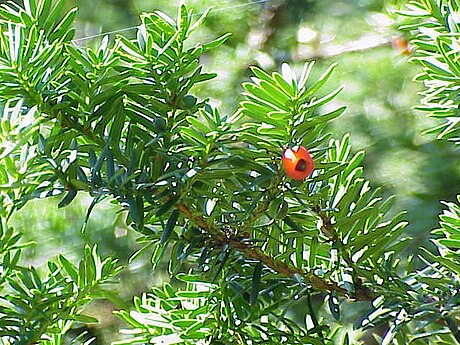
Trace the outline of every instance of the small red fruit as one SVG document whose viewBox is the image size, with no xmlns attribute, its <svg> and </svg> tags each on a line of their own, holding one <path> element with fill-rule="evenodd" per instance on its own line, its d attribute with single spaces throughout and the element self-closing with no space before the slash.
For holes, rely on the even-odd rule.
<svg viewBox="0 0 460 345">
<path fill-rule="evenodd" d="M 304 147 L 300 146 L 296 146 L 284 150 L 282 154 L 282 160 L 283 166 L 287 176 L 295 180 L 300 180 L 304 179 L 309 176 L 314 169 L 314 163 L 309 153 Z"/>
<path fill-rule="evenodd" d="M 400 54 L 405 55 L 410 55 L 411 53 L 411 48 L 409 44 L 405 38 L 401 36 L 397 36 L 399 37 L 393 37 L 391 40 L 391 44 L 392 48 Z"/>
</svg>

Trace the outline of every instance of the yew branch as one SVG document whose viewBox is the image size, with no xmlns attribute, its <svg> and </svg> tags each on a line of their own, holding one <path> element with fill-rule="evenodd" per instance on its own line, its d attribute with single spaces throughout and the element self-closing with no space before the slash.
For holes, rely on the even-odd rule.
<svg viewBox="0 0 460 345">
<path fill-rule="evenodd" d="M 313 288 L 319 290 L 338 293 L 338 295 L 361 301 L 369 301 L 373 299 L 373 293 L 366 287 L 358 285 L 356 290 L 353 294 L 339 286 L 335 282 L 319 277 L 313 273 L 304 271 L 294 266 L 271 257 L 249 243 L 240 241 L 232 238 L 228 238 L 223 231 L 209 224 L 200 216 L 194 215 L 187 205 L 183 203 L 178 203 L 175 207 L 187 218 L 192 221 L 199 227 L 211 235 L 216 242 L 227 243 L 235 250 L 239 251 L 247 258 L 255 259 L 282 275 L 290 277 L 299 276 L 308 284 Z"/>
</svg>

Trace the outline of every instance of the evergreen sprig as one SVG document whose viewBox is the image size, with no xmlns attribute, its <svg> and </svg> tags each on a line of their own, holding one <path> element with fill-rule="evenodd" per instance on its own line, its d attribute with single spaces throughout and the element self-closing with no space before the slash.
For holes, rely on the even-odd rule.
<svg viewBox="0 0 460 345">
<path fill-rule="evenodd" d="M 422 93 L 421 105 L 415 108 L 427 112 L 430 117 L 443 120 L 441 124 L 427 131 L 427 133 L 436 133 L 438 138 L 448 140 L 458 144 L 460 135 L 460 116 L 458 92 L 460 85 L 459 51 L 458 51 L 460 27 L 458 21 L 459 3 L 454 0 L 443 0 L 439 1 L 423 0 L 421 1 L 409 1 L 403 10 L 397 12 L 406 18 L 400 26 L 400 30 L 407 32 L 411 46 L 411 60 L 422 67 L 422 72 L 416 76 L 415 80 L 423 82 L 425 89 Z"/>
<path fill-rule="evenodd" d="M 20 262 L 22 249 L 30 244 L 19 242 L 21 235 L 8 226 L 2 217 L 2 222 L 0 226 L 0 240 L 2 244 L 0 251 L 1 268 L 0 285 L 1 292 L 0 303 L 0 337 L 3 344 L 62 344 L 66 333 L 77 323 L 93 323 L 98 321 L 82 313 L 84 305 L 96 299 L 111 297 L 103 288 L 121 269 L 116 260 L 109 258 L 101 259 L 97 253 L 96 247 L 85 246 L 83 257 L 78 266 L 74 265 L 61 254 L 56 261 L 47 261 L 47 273 L 44 275 L 33 266 L 23 267 Z"/>
<path fill-rule="evenodd" d="M 61 195 L 59 207 L 71 206 L 78 193 L 85 192 L 94 198 L 87 213 L 103 198 L 109 197 L 127 212 L 127 226 L 138 232 L 141 247 L 130 259 L 148 251 L 154 268 L 167 261 L 169 277 L 179 288 L 166 284 L 134 299 L 133 307 L 115 313 L 131 327 L 119 344 L 172 342 L 255 343 L 318 344 L 349 343 L 350 336 L 338 327 L 345 322 L 341 308 L 344 303 L 362 302 L 366 310 L 355 327 L 364 330 L 383 325 L 386 329 L 381 342 L 405 344 L 429 337 L 450 341 L 458 338 L 457 318 L 458 265 L 455 260 L 457 245 L 458 206 L 449 204 L 434 243 L 441 252 L 440 257 L 425 251 L 418 257 L 424 266 L 411 269 L 412 259 L 401 255 L 408 240 L 403 231 L 406 224 L 403 214 L 389 213 L 391 202 L 363 176 L 363 151 L 353 154 L 348 135 L 334 140 L 326 126 L 346 110 L 333 104 L 340 88 L 330 93 L 322 91 L 335 68 L 334 64 L 315 81 L 311 75 L 314 63 L 307 63 L 298 78 L 288 63 L 272 74 L 254 66 L 235 114 L 223 114 L 207 99 L 199 96 L 194 85 L 212 80 L 216 74 L 204 72 L 200 58 L 226 41 L 228 34 L 204 43 L 194 42 L 193 35 L 207 15 L 198 18 L 182 3 L 175 20 L 158 11 L 142 15 L 136 40 L 118 36 L 112 41 L 105 36 L 95 49 L 73 45 L 75 8 L 61 16 L 64 0 L 27 0 L 22 7 L 11 2 L 0 8 L 0 101 L 3 108 L 0 137 L 0 190 L 3 262 L 0 286 L 11 293 L 2 296 L 0 327 L 8 342 L 59 344 L 74 322 L 93 322 L 82 314 L 82 306 L 93 298 L 107 296 L 100 287 L 120 270 L 115 258 L 100 259 L 94 246 L 86 246 L 78 268 L 62 256 L 47 264 L 47 274 L 19 265 L 19 236 L 12 233 L 7 223 L 12 213 L 32 198 Z M 439 34 L 437 47 L 446 54 L 427 49 L 414 59 L 427 62 L 422 78 L 434 86 L 424 102 L 450 121 L 456 80 L 449 73 L 456 73 L 445 59 L 455 59 L 454 36 Z M 315 163 L 315 171 L 303 181 L 292 181 L 283 171 L 280 158 L 283 150 L 299 144 L 309 150 Z M 434 17 L 421 26 L 440 31 L 453 27 L 447 20 L 440 26 L 446 7 L 429 0 L 410 6 Z M 301 323 L 290 314 L 294 306 L 304 306 Z M 456 129 L 449 124 L 441 135 L 455 141 Z"/>
</svg>

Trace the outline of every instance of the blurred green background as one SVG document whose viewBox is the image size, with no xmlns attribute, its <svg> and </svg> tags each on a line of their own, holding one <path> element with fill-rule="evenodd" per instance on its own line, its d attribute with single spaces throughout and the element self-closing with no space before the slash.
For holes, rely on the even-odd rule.
<svg viewBox="0 0 460 345">
<path fill-rule="evenodd" d="M 420 133 L 435 123 L 410 108 L 418 103 L 421 86 L 411 81 L 418 69 L 408 62 L 409 57 L 391 47 L 391 39 L 398 35 L 394 16 L 388 11 L 398 5 L 397 1 L 369 0 L 269 0 L 265 1 L 231 0 L 188 0 L 187 4 L 198 16 L 211 6 L 215 7 L 205 24 L 192 38 L 200 41 L 229 32 L 233 34 L 225 45 L 202 60 L 206 70 L 219 73 L 217 79 L 194 89 L 196 95 L 203 98 L 210 97 L 223 113 L 233 113 L 241 99 L 241 82 L 249 78 L 248 66 L 256 64 L 268 70 L 277 70 L 283 62 L 288 62 L 300 71 L 306 61 L 316 60 L 315 77 L 336 61 L 338 66 L 328 87 L 333 90 L 342 84 L 345 88 L 334 103 L 347 105 L 348 109 L 330 128 L 335 138 L 349 131 L 354 150 L 366 150 L 365 176 L 383 189 L 386 195 L 396 195 L 394 212 L 406 210 L 410 225 L 406 230 L 414 239 L 406 250 L 415 252 L 421 244 L 427 244 L 428 232 L 437 226 L 437 216 L 442 208 L 439 200 L 454 200 L 460 180 L 460 166 L 456 163 L 459 153 L 450 145 Z M 26 240 L 34 240 L 37 244 L 27 252 L 27 259 L 37 267 L 58 253 L 64 253 L 77 261 L 84 243 L 96 243 L 103 255 L 115 255 L 124 264 L 137 247 L 136 234 L 125 226 L 123 213 L 108 200 L 94 208 L 85 232 L 81 230 L 91 198 L 82 194 L 69 208 L 57 209 L 57 200 L 50 199 L 31 202 L 14 216 L 14 225 L 25 233 Z M 76 23 L 77 33 L 75 43 L 82 46 L 96 46 L 101 40 L 101 33 L 117 32 L 129 37 L 135 37 L 139 13 L 160 10 L 174 18 L 178 1 L 154 0 L 67 0 L 68 8 L 76 6 L 80 8 Z M 161 281 L 162 277 L 151 271 L 147 254 L 128 266 L 122 273 L 119 289 L 122 298 L 129 302 L 134 295 Z M 98 335 L 97 345 L 107 343 L 118 326 L 111 316 L 111 306 L 98 304 L 90 312 L 101 315 L 102 324 L 92 327 L 91 332 Z"/>
</svg>

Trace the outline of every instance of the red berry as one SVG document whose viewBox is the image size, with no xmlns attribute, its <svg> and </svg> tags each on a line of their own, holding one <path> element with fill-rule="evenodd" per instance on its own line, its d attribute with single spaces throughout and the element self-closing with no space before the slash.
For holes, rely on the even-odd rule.
<svg viewBox="0 0 460 345">
<path fill-rule="evenodd" d="M 283 150 L 282 157 L 283 166 L 287 176 L 295 180 L 301 180 L 307 178 L 311 173 L 314 169 L 314 163 L 309 153 L 304 147 L 300 146 L 294 146 L 294 147 Z"/>
<path fill-rule="evenodd" d="M 406 39 L 404 37 L 400 36 L 396 37 L 393 37 L 391 41 L 391 45 L 394 50 L 401 54 L 406 55 L 410 55 L 411 51 L 410 46 Z"/>
</svg>

